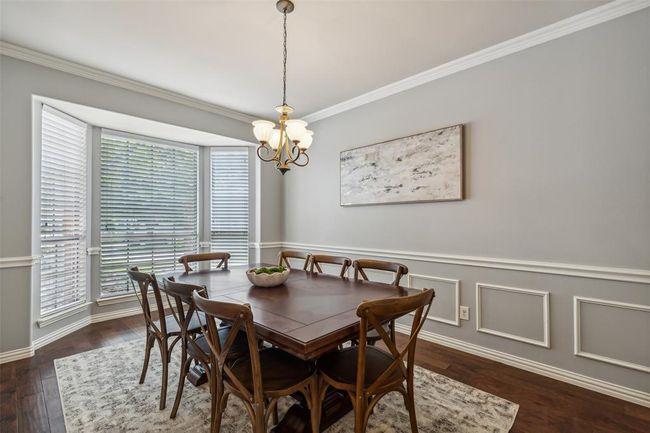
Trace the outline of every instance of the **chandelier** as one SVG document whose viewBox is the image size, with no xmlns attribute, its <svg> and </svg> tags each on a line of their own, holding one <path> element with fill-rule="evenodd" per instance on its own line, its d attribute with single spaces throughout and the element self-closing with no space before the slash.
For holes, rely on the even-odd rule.
<svg viewBox="0 0 650 433">
<path fill-rule="evenodd" d="M 287 15 L 294 10 L 294 5 L 291 0 L 278 0 L 275 7 L 283 14 L 283 96 L 282 105 L 275 108 L 279 115 L 279 128 L 276 128 L 273 122 L 265 120 L 257 120 L 252 122 L 254 135 L 259 143 L 257 154 L 262 161 L 269 162 L 275 162 L 277 169 L 284 175 L 290 168 L 290 164 L 302 167 L 308 164 L 309 158 L 306 152 L 311 145 L 314 132 L 307 129 L 307 122 L 297 119 L 289 119 L 289 115 L 293 112 L 293 108 L 286 104 L 286 76 L 287 54 Z"/>
</svg>

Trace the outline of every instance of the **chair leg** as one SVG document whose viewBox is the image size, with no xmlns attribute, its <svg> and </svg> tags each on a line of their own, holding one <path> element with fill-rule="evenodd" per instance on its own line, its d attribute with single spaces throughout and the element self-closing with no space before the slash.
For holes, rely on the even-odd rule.
<svg viewBox="0 0 650 433">
<path fill-rule="evenodd" d="M 145 348 L 144 361 L 142 370 L 139 382 L 139 384 L 143 384 L 145 380 L 150 358 L 150 353 L 153 346 L 154 338 L 149 332 L 147 332 Z"/>
<path fill-rule="evenodd" d="M 186 376 L 190 368 L 192 359 L 187 359 L 187 355 L 185 347 L 183 347 L 181 369 L 178 380 L 178 386 L 174 403 L 170 416 L 173 420 L 176 416 L 180 403 L 186 379 Z"/>
<path fill-rule="evenodd" d="M 161 410 L 165 409 L 166 405 L 166 400 L 168 381 L 168 377 L 169 355 L 166 340 L 160 340 L 159 345 L 161 354 L 162 370 L 161 387 L 161 391 L 159 409 Z"/>
<path fill-rule="evenodd" d="M 404 394 L 405 404 L 409 413 L 409 417 L 411 428 L 412 433 L 418 433 L 417 419 L 416 416 L 415 409 L 413 379 L 411 378 L 407 380 L 407 392 Z"/>
<path fill-rule="evenodd" d="M 396 336 L 395 325 L 395 321 L 393 320 L 389 323 L 390 333 L 390 337 L 393 342 L 396 342 Z"/>
<path fill-rule="evenodd" d="M 367 402 L 364 396 L 363 395 L 359 396 L 356 396 L 355 399 L 356 402 L 354 406 L 355 424 L 355 433 L 365 433 L 366 418 L 366 412 Z"/>
<path fill-rule="evenodd" d="M 266 433 L 266 420 L 264 407 L 257 407 L 254 412 L 253 427 L 253 433 Z"/>
<path fill-rule="evenodd" d="M 211 373 L 213 385 L 212 386 L 214 393 L 212 396 L 211 419 L 211 433 L 219 433 L 220 431 L 222 416 L 222 401 L 224 392 L 223 391 L 223 384 L 220 379 L 213 373 Z"/>
</svg>

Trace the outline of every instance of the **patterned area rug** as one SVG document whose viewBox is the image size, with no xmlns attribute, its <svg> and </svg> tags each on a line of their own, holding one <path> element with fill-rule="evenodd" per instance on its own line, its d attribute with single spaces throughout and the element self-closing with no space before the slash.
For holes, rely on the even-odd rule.
<svg viewBox="0 0 650 433">
<path fill-rule="evenodd" d="M 206 385 L 197 388 L 187 383 L 177 418 L 171 421 L 169 415 L 175 394 L 178 378 L 180 351 L 174 350 L 177 356 L 171 361 L 166 410 L 158 411 L 160 373 L 160 356 L 153 350 L 146 381 L 142 386 L 138 384 L 143 358 L 143 342 L 138 341 L 115 346 L 107 347 L 56 360 L 55 366 L 68 433 L 161 432 L 209 432 L 210 396 Z M 421 368 L 415 370 L 417 419 L 420 432 L 453 433 L 495 433 L 508 432 L 512 427 L 519 405 Z M 401 395 L 395 392 L 384 397 L 370 416 L 368 432 L 382 432 L 411 433 L 408 417 Z M 244 433 L 252 430 L 244 409 L 237 398 L 230 398 L 223 420 L 221 433 Z M 351 433 L 354 429 L 352 412 L 327 429 L 327 433 Z M 294 403 L 293 399 L 289 396 L 281 402 L 280 416 Z"/>
</svg>

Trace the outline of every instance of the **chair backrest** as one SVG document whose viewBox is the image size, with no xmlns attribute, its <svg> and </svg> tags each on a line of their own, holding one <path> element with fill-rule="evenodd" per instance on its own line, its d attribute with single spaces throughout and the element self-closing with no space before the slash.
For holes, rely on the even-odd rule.
<svg viewBox="0 0 650 433">
<path fill-rule="evenodd" d="M 150 289 L 154 296 L 154 301 L 160 317 L 164 317 L 164 307 L 160 288 L 154 273 L 151 274 L 140 272 L 138 267 L 134 266 L 126 270 L 137 298 L 142 308 L 146 326 L 148 329 L 152 330 L 160 336 L 165 336 L 167 333 L 166 325 L 164 320 L 160 320 L 158 326 L 152 317 L 152 308 L 149 297 Z"/>
<path fill-rule="evenodd" d="M 176 282 L 173 277 L 166 277 L 163 281 L 163 288 L 161 289 L 166 295 L 174 300 L 175 308 L 172 309 L 173 314 L 179 326 L 181 333 L 181 337 L 188 345 L 192 345 L 197 353 L 202 353 L 202 350 L 190 336 L 188 330 L 191 321 L 196 312 L 196 307 L 192 296 L 195 291 L 201 293 L 207 297 L 207 289 L 203 286 Z"/>
<path fill-rule="evenodd" d="M 291 268 L 291 264 L 288 259 L 292 258 L 295 259 L 304 259 L 304 264 L 302 269 L 306 271 L 310 262 L 311 257 L 312 257 L 310 253 L 308 253 L 297 251 L 281 251 L 278 256 L 279 260 L 277 265 L 282 266 L 286 265 L 289 268 Z"/>
<path fill-rule="evenodd" d="M 319 273 L 323 272 L 319 264 L 327 263 L 328 264 L 337 264 L 341 265 L 340 277 L 345 277 L 348 268 L 353 264 L 350 258 L 338 256 L 320 255 L 312 255 L 311 258 L 310 272 L 314 272 L 315 267 Z"/>
<path fill-rule="evenodd" d="M 178 260 L 179 263 L 183 264 L 186 272 L 191 272 L 193 269 L 189 265 L 190 262 L 196 262 L 207 261 L 220 260 L 217 266 L 217 268 L 223 267 L 226 271 L 228 268 L 228 261 L 231 257 L 230 253 L 226 252 L 208 252 L 210 253 L 205 253 L 189 254 L 181 256 Z"/>
<path fill-rule="evenodd" d="M 408 274 L 408 267 L 399 263 L 365 259 L 359 259 L 354 261 L 353 265 L 354 269 L 354 280 L 358 281 L 360 275 L 363 280 L 369 280 L 364 270 L 369 269 L 393 272 L 394 274 L 394 278 L 391 284 L 397 286 L 400 284 L 401 277 Z"/>
<path fill-rule="evenodd" d="M 197 309 L 205 314 L 207 325 L 203 330 L 209 345 L 213 362 L 222 378 L 227 379 L 246 399 L 255 403 L 263 403 L 263 396 L 262 375 L 256 333 L 253 320 L 253 315 L 250 305 L 224 302 L 207 299 L 196 291 L 192 296 Z M 233 372 L 226 361 L 239 331 L 245 331 L 250 355 L 251 373 L 253 384 L 252 394 Z M 216 319 L 228 322 L 232 324 L 226 341 L 222 344 L 218 331 Z"/>
<path fill-rule="evenodd" d="M 358 395 L 364 391 L 371 394 L 386 383 L 396 369 L 400 369 L 403 379 L 412 379 L 415 357 L 415 348 L 418 336 L 430 309 L 435 293 L 434 289 L 423 289 L 420 293 L 413 295 L 397 298 L 388 298 L 363 302 L 357 307 L 357 315 L 360 319 L 359 349 L 357 369 L 357 381 L 356 386 Z M 365 354 L 367 346 L 367 332 L 373 329 L 377 332 L 395 360 L 386 368 L 372 384 L 365 386 Z M 387 322 L 411 313 L 415 312 L 408 341 L 402 350 L 398 349 L 396 343 L 385 330 L 383 324 Z M 403 364 L 406 357 L 406 366 Z"/>
</svg>

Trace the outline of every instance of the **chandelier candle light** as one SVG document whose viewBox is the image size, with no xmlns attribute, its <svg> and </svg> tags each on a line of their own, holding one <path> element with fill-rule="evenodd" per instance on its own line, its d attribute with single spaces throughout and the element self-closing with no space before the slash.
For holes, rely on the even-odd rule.
<svg viewBox="0 0 650 433">
<path fill-rule="evenodd" d="M 279 120 L 279 129 L 275 128 L 275 123 L 265 120 L 257 120 L 252 122 L 254 135 L 260 144 L 257 149 L 257 154 L 260 159 L 266 162 L 274 161 L 278 169 L 283 175 L 290 169 L 289 164 L 293 164 L 302 167 L 308 164 L 309 158 L 306 152 L 311 145 L 314 132 L 307 129 L 307 122 L 297 119 L 289 119 L 289 115 L 293 112 L 293 108 L 286 104 L 286 76 L 287 54 L 287 15 L 294 10 L 294 4 L 289 0 L 280 0 L 276 3 L 276 7 L 283 15 L 284 42 L 283 47 L 283 100 L 281 105 L 274 108 L 280 113 Z"/>
</svg>

